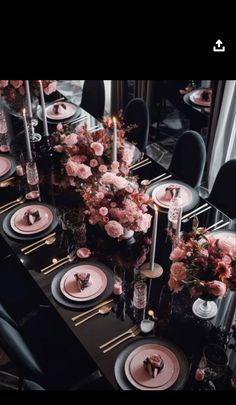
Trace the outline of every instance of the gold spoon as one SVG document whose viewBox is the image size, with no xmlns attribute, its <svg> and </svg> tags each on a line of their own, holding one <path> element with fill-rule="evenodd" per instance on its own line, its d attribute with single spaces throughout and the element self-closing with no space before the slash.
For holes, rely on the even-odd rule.
<svg viewBox="0 0 236 405">
<path fill-rule="evenodd" d="M 56 238 L 57 237 L 53 236 L 49 238 L 44 241 L 35 247 L 31 249 L 24 253 L 26 255 L 27 255 L 40 247 L 44 245 L 49 245 L 53 244 L 56 240 Z"/>
<path fill-rule="evenodd" d="M 104 315 L 110 312 L 112 308 L 112 307 L 111 303 L 110 305 L 105 305 L 98 309 L 96 312 L 80 321 L 76 323 L 75 322 L 75 326 L 77 326 L 83 323 L 96 315 L 100 314 L 103 315 Z"/>
<path fill-rule="evenodd" d="M 150 180 L 146 179 L 145 179 L 141 181 L 141 185 L 147 186 L 156 180 L 157 180 L 165 176 L 167 173 L 164 173 Z"/>
<path fill-rule="evenodd" d="M 16 199 L 5 204 L 0 207 L 0 211 L 1 210 L 9 205 L 13 204 L 17 202 L 19 202 L 25 197 L 21 196 Z"/>
<path fill-rule="evenodd" d="M 25 202 L 25 198 L 23 197 L 19 197 L 14 204 L 10 205 L 4 209 L 2 210 L 1 208 L 0 213 L 0 214 L 4 213 L 4 212 L 13 208 L 19 204 L 21 204 Z"/>
</svg>

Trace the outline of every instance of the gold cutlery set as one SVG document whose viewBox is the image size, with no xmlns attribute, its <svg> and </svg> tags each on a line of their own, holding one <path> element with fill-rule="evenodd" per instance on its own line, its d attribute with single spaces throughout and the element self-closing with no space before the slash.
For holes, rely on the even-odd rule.
<svg viewBox="0 0 236 405">
<path fill-rule="evenodd" d="M 99 314 L 103 315 L 108 313 L 111 311 L 112 307 L 113 299 L 107 299 L 109 300 L 104 301 L 91 309 L 87 311 L 73 317 L 71 319 L 75 326 L 78 326 L 95 316 Z M 99 346 L 99 350 L 100 349 L 105 353 L 111 350 L 120 344 L 129 339 L 136 336 L 140 333 L 140 329 L 138 325 L 134 325 L 131 327 L 126 331 Z"/>
<path fill-rule="evenodd" d="M 24 203 L 26 201 L 24 197 L 22 196 L 21 196 L 16 199 L 1 206 L 0 207 L 0 214 L 1 214 L 11 209 L 20 204 Z"/>
</svg>

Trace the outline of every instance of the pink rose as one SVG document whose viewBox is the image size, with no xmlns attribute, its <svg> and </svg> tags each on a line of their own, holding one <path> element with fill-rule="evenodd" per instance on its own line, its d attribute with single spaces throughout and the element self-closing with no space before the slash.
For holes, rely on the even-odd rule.
<svg viewBox="0 0 236 405">
<path fill-rule="evenodd" d="M 79 164 L 77 168 L 77 170 L 76 175 L 82 179 L 86 179 L 92 175 L 92 173 L 90 167 L 84 164 Z"/>
<path fill-rule="evenodd" d="M 214 280 L 215 281 L 207 282 L 206 285 L 209 293 L 217 297 L 223 297 L 225 295 L 226 289 L 226 285 L 222 282 Z"/>
<path fill-rule="evenodd" d="M 97 156 L 102 156 L 104 149 L 103 145 L 101 143 L 97 142 L 92 142 L 94 143 L 91 143 L 90 147 L 92 148 Z"/>
<path fill-rule="evenodd" d="M 78 165 L 77 163 L 70 159 L 69 158 L 65 165 L 66 173 L 67 171 L 68 176 L 75 176 L 77 175 Z"/>
<path fill-rule="evenodd" d="M 50 95 L 51 93 L 56 91 L 57 87 L 57 81 L 54 81 L 50 83 L 45 87 L 44 88 L 44 92 L 46 95 Z"/>
<path fill-rule="evenodd" d="M 71 146 L 76 144 L 77 142 L 77 135 L 75 133 L 71 133 L 71 134 L 66 136 L 63 142 L 64 143 L 68 146 Z"/>
<path fill-rule="evenodd" d="M 99 210 L 99 214 L 103 216 L 106 216 L 108 214 L 108 210 L 107 207 L 101 207 Z"/>
<path fill-rule="evenodd" d="M 90 166 L 93 167 L 97 167 L 98 165 L 98 161 L 95 159 L 91 159 L 90 162 Z"/>
<path fill-rule="evenodd" d="M 104 173 L 108 172 L 107 171 L 107 166 L 103 164 L 98 167 L 99 172 Z"/>
<path fill-rule="evenodd" d="M 23 81 L 21 80 L 10 80 L 10 84 L 16 89 L 17 89 L 23 85 Z"/>
<path fill-rule="evenodd" d="M 83 136 L 83 135 L 85 131 L 83 126 L 78 125 L 75 130 L 76 134 L 82 136 Z M 85 139 L 84 136 L 83 139 Z"/>
<path fill-rule="evenodd" d="M 83 248 L 79 248 L 76 253 L 76 255 L 80 258 L 87 258 L 91 255 L 91 251 L 87 248 L 85 247 Z"/>
<path fill-rule="evenodd" d="M 113 172 L 117 173 L 118 171 L 119 166 L 119 162 L 117 161 L 113 161 L 111 165 L 111 168 Z"/>
<path fill-rule="evenodd" d="M 107 233 L 110 237 L 117 238 L 119 238 L 122 234 L 123 236 L 124 230 L 121 224 L 116 221 L 112 220 L 105 225 L 105 229 Z"/>
<path fill-rule="evenodd" d="M 102 192 L 98 192 L 96 196 L 98 200 L 99 199 L 100 200 L 104 198 L 104 193 Z"/>
<path fill-rule="evenodd" d="M 186 279 L 186 268 L 184 264 L 185 263 L 179 262 L 174 262 L 176 263 L 172 263 L 170 270 L 171 275 L 177 280 L 182 280 Z"/>
<path fill-rule="evenodd" d="M 185 251 L 182 249 L 178 247 L 177 247 L 171 252 L 170 256 L 170 260 L 177 261 L 178 261 L 184 258 L 185 256 Z"/>
</svg>

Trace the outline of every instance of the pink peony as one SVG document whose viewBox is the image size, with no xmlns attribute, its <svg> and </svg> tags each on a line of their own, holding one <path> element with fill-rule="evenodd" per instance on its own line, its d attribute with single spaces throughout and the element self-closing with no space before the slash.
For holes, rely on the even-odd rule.
<svg viewBox="0 0 236 405">
<path fill-rule="evenodd" d="M 91 143 L 90 147 L 94 150 L 95 154 L 95 155 L 100 156 L 102 156 L 104 149 L 103 145 L 101 143 L 97 142 L 92 142 L 94 143 Z"/>
<path fill-rule="evenodd" d="M 91 255 L 91 251 L 87 248 L 85 247 L 83 248 L 79 248 L 76 253 L 76 255 L 80 258 L 87 258 Z"/>
<path fill-rule="evenodd" d="M 209 293 L 217 297 L 223 297 L 225 295 L 226 289 L 226 285 L 222 282 L 214 280 L 214 281 L 207 282 L 206 285 Z"/>
<path fill-rule="evenodd" d="M 88 166 L 84 164 L 79 164 L 77 168 L 77 170 L 76 175 L 82 179 L 86 179 L 92 175 L 91 168 Z"/>
<path fill-rule="evenodd" d="M 176 262 L 172 263 L 170 270 L 172 276 L 177 280 L 182 280 L 186 279 L 187 273 L 185 265 L 183 262 Z"/>
<path fill-rule="evenodd" d="M 113 238 L 118 238 L 123 235 L 124 231 L 124 229 L 121 224 L 116 221 L 112 220 L 105 225 L 105 229 L 108 235 Z"/>
</svg>

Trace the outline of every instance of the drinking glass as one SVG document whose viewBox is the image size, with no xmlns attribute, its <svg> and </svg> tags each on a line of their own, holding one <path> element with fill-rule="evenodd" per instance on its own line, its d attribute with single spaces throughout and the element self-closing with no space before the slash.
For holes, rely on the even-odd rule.
<svg viewBox="0 0 236 405">
<path fill-rule="evenodd" d="M 32 160 L 28 160 L 30 161 L 26 162 L 26 172 L 27 182 L 29 185 L 34 186 L 38 184 L 39 183 L 39 179 L 37 167 L 36 162 Z"/>
</svg>

